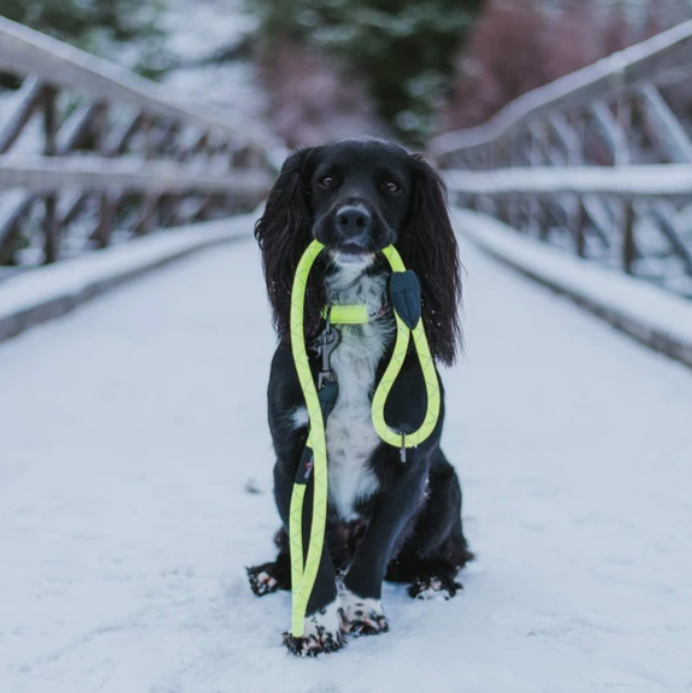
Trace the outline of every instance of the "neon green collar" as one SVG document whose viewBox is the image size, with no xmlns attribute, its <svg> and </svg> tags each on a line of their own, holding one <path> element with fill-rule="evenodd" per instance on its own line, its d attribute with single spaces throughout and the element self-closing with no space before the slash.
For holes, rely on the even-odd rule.
<svg viewBox="0 0 692 693">
<path fill-rule="evenodd" d="M 372 322 L 391 313 L 390 307 L 386 304 L 377 307 L 373 307 L 363 304 L 346 304 L 342 305 L 336 304 L 337 305 L 325 306 L 322 311 L 322 317 L 329 320 L 334 325 L 360 325 Z"/>
</svg>

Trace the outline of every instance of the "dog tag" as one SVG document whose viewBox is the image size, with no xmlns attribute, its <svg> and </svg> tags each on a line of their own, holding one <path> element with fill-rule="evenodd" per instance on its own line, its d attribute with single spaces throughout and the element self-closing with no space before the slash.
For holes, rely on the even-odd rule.
<svg viewBox="0 0 692 693">
<path fill-rule="evenodd" d="M 403 432 L 401 435 L 401 441 L 402 439 L 400 453 L 401 462 L 405 464 L 407 457 L 407 450 L 405 444 L 405 435 Z"/>
</svg>

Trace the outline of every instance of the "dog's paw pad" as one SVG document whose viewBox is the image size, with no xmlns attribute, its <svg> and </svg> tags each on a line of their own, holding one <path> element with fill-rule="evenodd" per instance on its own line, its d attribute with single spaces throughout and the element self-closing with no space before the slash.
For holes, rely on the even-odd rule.
<svg viewBox="0 0 692 693">
<path fill-rule="evenodd" d="M 279 582 L 271 573 L 267 566 L 260 566 L 253 568 L 246 568 L 247 573 L 251 588 L 257 596 L 263 596 L 276 591 L 280 587 Z"/>
<path fill-rule="evenodd" d="M 384 614 L 376 614 L 373 612 L 366 612 L 360 617 L 356 611 L 354 620 L 347 623 L 347 631 L 350 636 L 355 637 L 374 635 L 388 632 L 389 628 L 388 622 Z"/>
<path fill-rule="evenodd" d="M 284 643 L 290 652 L 296 656 L 305 657 L 316 657 L 321 654 L 336 652 L 344 646 L 345 640 L 341 632 L 334 634 L 326 634 L 324 637 L 311 635 L 306 637 L 298 638 L 289 633 L 284 633 Z"/>
<path fill-rule="evenodd" d="M 303 637 L 295 637 L 290 633 L 284 633 L 284 643 L 291 653 L 302 657 L 315 657 L 321 654 L 335 652 L 342 648 L 346 643 L 342 628 L 343 615 L 338 600 L 306 618 Z"/>
<path fill-rule="evenodd" d="M 413 598 L 423 600 L 443 599 L 448 600 L 454 597 L 459 589 L 463 589 L 462 585 L 451 577 L 433 576 L 424 578 L 420 578 L 415 581 L 409 586 L 408 591 L 409 595 Z"/>
<path fill-rule="evenodd" d="M 351 592 L 347 591 L 341 595 L 344 617 L 344 628 L 349 635 L 355 637 L 384 633 L 389 630 L 388 622 L 384 613 L 381 601 L 373 599 L 359 597 Z"/>
</svg>

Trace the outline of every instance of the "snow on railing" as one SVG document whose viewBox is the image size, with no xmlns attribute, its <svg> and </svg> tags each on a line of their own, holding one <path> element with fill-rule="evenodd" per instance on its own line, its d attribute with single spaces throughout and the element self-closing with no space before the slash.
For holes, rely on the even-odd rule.
<svg viewBox="0 0 692 693">
<path fill-rule="evenodd" d="M 0 16 L 0 73 L 7 73 L 20 82 L 20 89 L 0 91 L 0 264 L 50 262 L 90 247 L 103 247 L 118 239 L 140 235 L 155 227 L 166 227 L 229 214 L 254 207 L 268 191 L 275 168 L 273 153 L 279 142 L 262 126 L 213 107 L 193 108 L 181 104 L 168 89 L 128 71 Z"/>
<path fill-rule="evenodd" d="M 688 164 L 670 165 L 643 165 L 616 167 L 601 167 L 589 166 L 558 169 L 547 167 L 502 169 L 495 171 L 450 171 L 445 174 L 449 191 L 471 196 L 489 195 L 495 197 L 519 194 L 528 194 L 539 197 L 549 197 L 564 193 L 572 193 L 582 195 L 606 195 L 623 199 L 639 198 L 644 196 L 655 197 L 692 199 L 692 165 Z"/>
</svg>

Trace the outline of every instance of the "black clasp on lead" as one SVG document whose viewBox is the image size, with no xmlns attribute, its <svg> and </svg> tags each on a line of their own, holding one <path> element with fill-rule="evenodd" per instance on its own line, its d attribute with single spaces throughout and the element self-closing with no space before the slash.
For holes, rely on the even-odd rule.
<svg viewBox="0 0 692 693">
<path fill-rule="evenodd" d="M 318 376 L 318 390 L 321 390 L 326 383 L 332 383 L 337 384 L 337 378 L 333 371 L 331 364 L 331 358 L 333 353 L 339 345 L 341 338 L 341 334 L 339 330 L 332 325 L 328 317 L 326 326 L 312 345 L 319 355 L 321 360 L 320 369 Z"/>
</svg>

